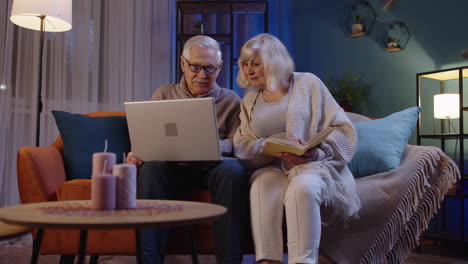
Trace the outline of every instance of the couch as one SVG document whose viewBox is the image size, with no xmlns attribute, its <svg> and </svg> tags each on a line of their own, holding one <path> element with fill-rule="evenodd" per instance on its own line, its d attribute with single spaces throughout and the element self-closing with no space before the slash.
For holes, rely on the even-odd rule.
<svg viewBox="0 0 468 264">
<path fill-rule="evenodd" d="M 325 207 L 321 208 L 324 221 L 320 253 L 331 261 L 337 263 L 401 263 L 416 246 L 420 235 L 426 228 L 431 217 L 436 213 L 445 193 L 460 176 L 458 169 L 455 163 L 439 149 L 435 147 L 407 145 L 404 141 L 403 153 L 397 167 L 391 170 L 364 176 L 356 179 L 357 189 L 362 205 L 358 218 L 345 221 L 331 218 L 330 208 Z M 21 202 L 25 203 L 64 200 L 90 199 L 90 191 L 91 179 L 76 179 L 67 181 L 64 165 L 63 151 L 63 142 L 60 135 L 53 144 L 47 147 L 22 147 L 18 152 L 17 162 L 18 180 Z M 89 232 L 87 251 L 89 255 L 134 255 L 134 230 L 95 230 Z M 45 229 L 40 254 L 75 255 L 78 250 L 79 230 Z M 214 246 L 210 221 L 196 226 L 194 230 L 199 253 L 212 255 Z M 189 243 L 184 229 L 173 229 L 170 234 L 168 254 L 190 254 L 187 250 Z M 210 202 L 210 194 L 206 191 L 198 191 L 180 190 L 178 199 Z M 96 112 L 87 114 L 92 117 L 107 116 L 124 116 L 125 112 Z M 366 117 L 351 113 L 347 114 L 353 122 L 364 124 L 370 120 Z M 246 234 L 245 251 L 252 254 L 252 243 L 250 234 Z"/>
</svg>

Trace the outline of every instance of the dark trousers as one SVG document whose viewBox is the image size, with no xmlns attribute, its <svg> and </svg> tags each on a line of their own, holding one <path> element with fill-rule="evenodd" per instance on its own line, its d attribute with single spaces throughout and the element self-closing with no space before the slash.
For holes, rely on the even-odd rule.
<svg viewBox="0 0 468 264">
<path fill-rule="evenodd" d="M 173 199 L 174 195 L 182 188 L 204 188 L 210 191 L 213 203 L 224 206 L 228 209 L 226 214 L 214 221 L 215 248 L 217 263 L 242 263 L 242 249 L 243 237 L 248 219 L 248 177 L 247 170 L 235 159 L 213 163 L 182 165 L 178 163 L 153 161 L 144 163 L 138 172 L 137 195 L 138 199 Z M 143 239 L 144 260 L 145 264 L 153 263 L 162 264 L 169 231 L 165 228 L 145 229 L 142 235 Z"/>
</svg>

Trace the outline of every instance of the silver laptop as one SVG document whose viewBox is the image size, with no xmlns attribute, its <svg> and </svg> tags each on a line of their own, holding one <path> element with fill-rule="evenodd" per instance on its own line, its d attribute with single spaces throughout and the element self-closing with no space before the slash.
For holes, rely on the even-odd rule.
<svg viewBox="0 0 468 264">
<path fill-rule="evenodd" d="M 221 160 L 221 155 L 219 147 L 216 111 L 213 98 L 201 98 L 199 99 L 188 99 L 132 102 L 124 102 L 125 107 L 131 144 L 131 149 L 134 155 L 144 161 L 158 160 L 159 161 L 216 161 Z"/>
</svg>

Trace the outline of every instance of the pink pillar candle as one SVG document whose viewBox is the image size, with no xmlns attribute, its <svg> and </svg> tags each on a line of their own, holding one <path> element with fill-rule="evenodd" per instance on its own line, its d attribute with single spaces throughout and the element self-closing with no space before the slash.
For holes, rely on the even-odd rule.
<svg viewBox="0 0 468 264">
<path fill-rule="evenodd" d="M 117 209 L 130 209 L 136 207 L 136 174 L 137 170 L 135 165 L 127 164 L 118 164 L 113 167 L 113 173 L 116 177 L 117 182 L 116 203 Z"/>
<path fill-rule="evenodd" d="M 112 173 L 112 169 L 116 162 L 116 155 L 115 153 L 105 152 L 100 152 L 98 153 L 94 153 L 92 157 L 92 175 L 104 173 Z M 105 165 L 105 170 L 104 168 Z"/>
<path fill-rule="evenodd" d="M 91 197 L 93 209 L 98 210 L 111 210 L 116 208 L 116 178 L 113 174 L 107 173 L 98 173 L 92 175 Z"/>
</svg>

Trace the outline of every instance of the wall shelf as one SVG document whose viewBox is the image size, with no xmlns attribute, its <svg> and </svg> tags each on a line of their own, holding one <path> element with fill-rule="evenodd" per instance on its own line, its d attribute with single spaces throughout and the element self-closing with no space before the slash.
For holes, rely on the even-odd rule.
<svg viewBox="0 0 468 264">
<path fill-rule="evenodd" d="M 368 35 L 368 33 L 366 32 L 356 32 L 358 33 L 354 33 L 346 34 L 346 35 L 354 38 L 359 37 L 366 35 Z"/>
<path fill-rule="evenodd" d="M 376 13 L 374 9 L 371 4 L 367 1 L 363 0 L 357 0 L 346 4 L 345 2 L 343 12 L 338 22 L 342 30 L 345 35 L 354 38 L 363 36 L 368 35 L 371 31 L 375 23 L 376 17 Z M 360 17 L 358 24 L 361 24 L 361 29 L 358 30 L 354 29 L 353 31 L 353 25 L 357 24 L 355 17 Z"/>
<path fill-rule="evenodd" d="M 376 34 L 377 38 L 376 38 L 379 45 L 384 50 L 388 52 L 395 52 L 404 50 L 411 36 L 410 32 L 408 28 L 404 22 L 398 21 L 389 21 L 383 23 L 379 28 Z M 389 46 L 390 41 L 393 46 Z"/>
<path fill-rule="evenodd" d="M 403 50 L 402 48 L 396 47 L 387 47 L 389 48 L 384 48 L 384 50 L 390 52 L 394 52 Z"/>
</svg>

